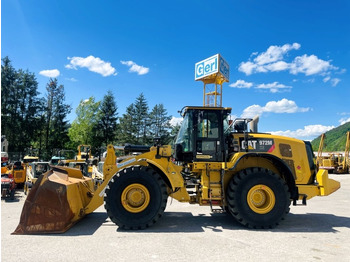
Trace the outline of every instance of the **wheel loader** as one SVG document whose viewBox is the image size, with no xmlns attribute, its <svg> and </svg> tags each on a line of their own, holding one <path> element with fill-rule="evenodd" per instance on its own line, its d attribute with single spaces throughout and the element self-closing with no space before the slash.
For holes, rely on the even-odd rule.
<svg viewBox="0 0 350 262">
<path fill-rule="evenodd" d="M 13 234 L 63 233 L 85 216 L 91 213 L 103 204 L 111 220 L 122 229 L 134 230 L 147 228 L 155 224 L 164 212 L 169 197 L 179 201 L 211 207 L 212 212 L 227 212 L 242 225 L 251 228 L 273 228 L 279 224 L 289 212 L 291 203 L 305 205 L 306 201 L 316 196 L 327 196 L 340 188 L 340 183 L 328 177 L 328 170 L 316 170 L 311 143 L 296 139 L 257 132 L 256 122 L 251 119 L 243 119 L 229 120 L 231 108 L 217 107 L 188 107 L 182 110 L 183 121 L 173 148 L 169 145 L 162 145 L 158 142 L 153 146 L 128 146 L 128 152 L 142 152 L 137 155 L 131 155 L 116 164 L 114 145 L 109 145 L 103 168 L 104 182 L 96 188 L 92 178 L 83 176 L 80 170 L 56 166 L 38 179 L 29 194 L 24 204 L 19 225 Z"/>
</svg>

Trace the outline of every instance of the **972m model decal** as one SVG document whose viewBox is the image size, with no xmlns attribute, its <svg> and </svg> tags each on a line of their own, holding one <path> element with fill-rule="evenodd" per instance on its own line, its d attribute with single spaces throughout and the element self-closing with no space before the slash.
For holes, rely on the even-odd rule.
<svg viewBox="0 0 350 262">
<path fill-rule="evenodd" d="M 273 151 L 275 147 L 274 140 L 272 139 L 264 139 L 260 138 L 248 139 L 246 144 L 245 138 L 241 138 L 239 139 L 240 143 L 240 151 L 246 151 L 246 150 L 248 146 L 248 151 L 259 152 L 271 152 Z"/>
</svg>

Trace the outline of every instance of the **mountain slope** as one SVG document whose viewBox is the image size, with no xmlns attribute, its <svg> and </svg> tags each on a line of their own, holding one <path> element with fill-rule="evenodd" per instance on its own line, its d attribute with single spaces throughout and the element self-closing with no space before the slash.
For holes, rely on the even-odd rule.
<svg viewBox="0 0 350 262">
<path fill-rule="evenodd" d="M 346 132 L 350 130 L 350 122 L 348 122 L 331 130 L 325 133 L 325 139 L 324 143 L 323 152 L 339 151 L 343 151 L 345 150 L 346 138 Z M 314 151 L 317 151 L 319 146 L 321 136 L 319 136 L 311 142 Z"/>
</svg>

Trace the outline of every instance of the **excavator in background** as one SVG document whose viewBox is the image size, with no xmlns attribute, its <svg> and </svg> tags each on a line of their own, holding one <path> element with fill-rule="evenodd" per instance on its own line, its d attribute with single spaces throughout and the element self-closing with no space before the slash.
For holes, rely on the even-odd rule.
<svg viewBox="0 0 350 262">
<path fill-rule="evenodd" d="M 311 143 L 291 138 L 257 132 L 255 123 L 248 129 L 248 124 L 253 119 L 238 119 L 230 122 L 231 108 L 217 107 L 187 107 L 182 110 L 183 121 L 175 142 L 173 154 L 171 145 L 163 145 L 157 139 L 154 146 L 130 146 L 129 152 L 142 152 L 136 156 L 132 154 L 117 164 L 114 146 L 109 144 L 103 167 L 103 182 L 97 187 L 92 178 L 84 176 L 80 170 L 57 166 L 39 178 L 28 195 L 23 208 L 19 224 L 13 234 L 63 233 L 85 216 L 91 213 L 104 203 L 108 215 L 113 222 L 121 228 L 134 230 L 147 228 L 157 222 L 164 212 L 169 197 L 182 202 L 210 207 L 213 212 L 226 212 L 244 226 L 251 228 L 273 228 L 283 220 L 290 209 L 290 204 L 297 205 L 298 202 L 306 206 L 306 201 L 316 196 L 328 196 L 340 188 L 340 183 L 328 177 L 327 170 L 316 170 Z"/>
</svg>

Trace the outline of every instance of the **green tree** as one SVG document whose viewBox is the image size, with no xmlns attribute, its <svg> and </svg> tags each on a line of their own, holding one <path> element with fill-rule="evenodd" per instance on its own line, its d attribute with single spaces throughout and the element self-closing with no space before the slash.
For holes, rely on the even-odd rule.
<svg viewBox="0 0 350 262">
<path fill-rule="evenodd" d="M 38 97 L 39 94 L 37 90 L 38 84 L 34 74 L 29 72 L 28 70 L 24 71 L 21 69 L 17 71 L 11 64 L 10 58 L 6 57 L 2 59 L 1 72 L 1 120 L 2 134 L 6 136 L 9 142 L 9 151 L 23 153 L 26 148 L 32 145 L 35 141 L 38 128 L 42 128 L 38 124 L 42 110 L 42 104 Z"/>
<path fill-rule="evenodd" d="M 38 137 L 37 133 L 41 128 L 41 117 L 43 110 L 44 103 L 43 103 L 42 99 L 38 98 L 39 92 L 37 91 L 38 85 L 34 74 L 27 71 L 19 70 L 18 73 L 18 89 L 20 93 L 19 96 L 20 122 L 21 130 L 20 134 L 23 145 L 25 147 L 33 146 Z"/>
<path fill-rule="evenodd" d="M 97 146 L 100 147 L 103 142 L 106 146 L 110 143 L 115 143 L 118 126 L 117 122 L 118 118 L 118 114 L 117 112 L 118 108 L 113 94 L 110 90 L 104 97 L 100 105 L 97 115 L 97 125 L 95 129 L 96 138 L 95 142 L 99 142 Z"/>
<path fill-rule="evenodd" d="M 120 119 L 120 127 L 118 137 L 119 135 L 118 142 L 122 144 L 130 143 L 131 144 L 137 144 L 138 140 L 136 135 L 138 131 L 135 120 L 136 118 L 135 114 L 136 116 L 135 107 L 133 103 L 126 108 L 126 112 Z"/>
<path fill-rule="evenodd" d="M 159 104 L 154 106 L 150 114 L 149 115 L 149 137 L 151 138 L 158 137 L 162 138 L 162 143 L 167 143 L 171 141 L 169 139 L 170 135 L 171 126 L 169 122 L 171 120 L 171 116 L 167 115 L 167 110 L 165 109 L 163 104 Z"/>
<path fill-rule="evenodd" d="M 66 117 L 71 111 L 71 107 L 67 104 L 64 103 L 65 99 L 64 85 L 58 85 L 57 79 L 50 79 L 46 87 L 47 92 L 45 102 L 46 102 L 45 111 L 45 149 L 46 157 L 44 158 L 48 158 L 52 155 L 54 147 L 61 149 L 65 148 L 65 144 L 69 141 L 68 133 L 69 123 Z"/>
<path fill-rule="evenodd" d="M 95 135 L 94 133 L 95 129 L 94 127 L 97 125 L 97 112 L 101 102 L 95 102 L 95 97 L 91 97 L 87 100 L 81 100 L 76 110 L 76 115 L 77 115 L 76 119 L 72 123 L 70 129 L 69 127 L 68 135 L 71 141 L 75 147 L 81 144 L 87 144 L 92 145 Z"/>
<path fill-rule="evenodd" d="M 2 59 L 1 72 L 1 123 L 2 135 L 6 136 L 9 143 L 9 151 L 17 150 L 18 138 L 17 133 L 12 131 L 19 129 L 18 122 L 14 120 L 19 118 L 17 110 L 17 94 L 16 96 L 18 78 L 17 72 L 11 63 L 10 59 L 6 55 L 6 57 Z"/>
<path fill-rule="evenodd" d="M 142 92 L 136 99 L 134 106 L 135 118 L 134 118 L 136 130 L 136 135 L 137 143 L 139 144 L 143 144 L 145 145 L 150 143 L 150 139 L 147 135 L 147 131 L 149 127 L 150 123 L 149 121 L 148 104 Z"/>
</svg>

